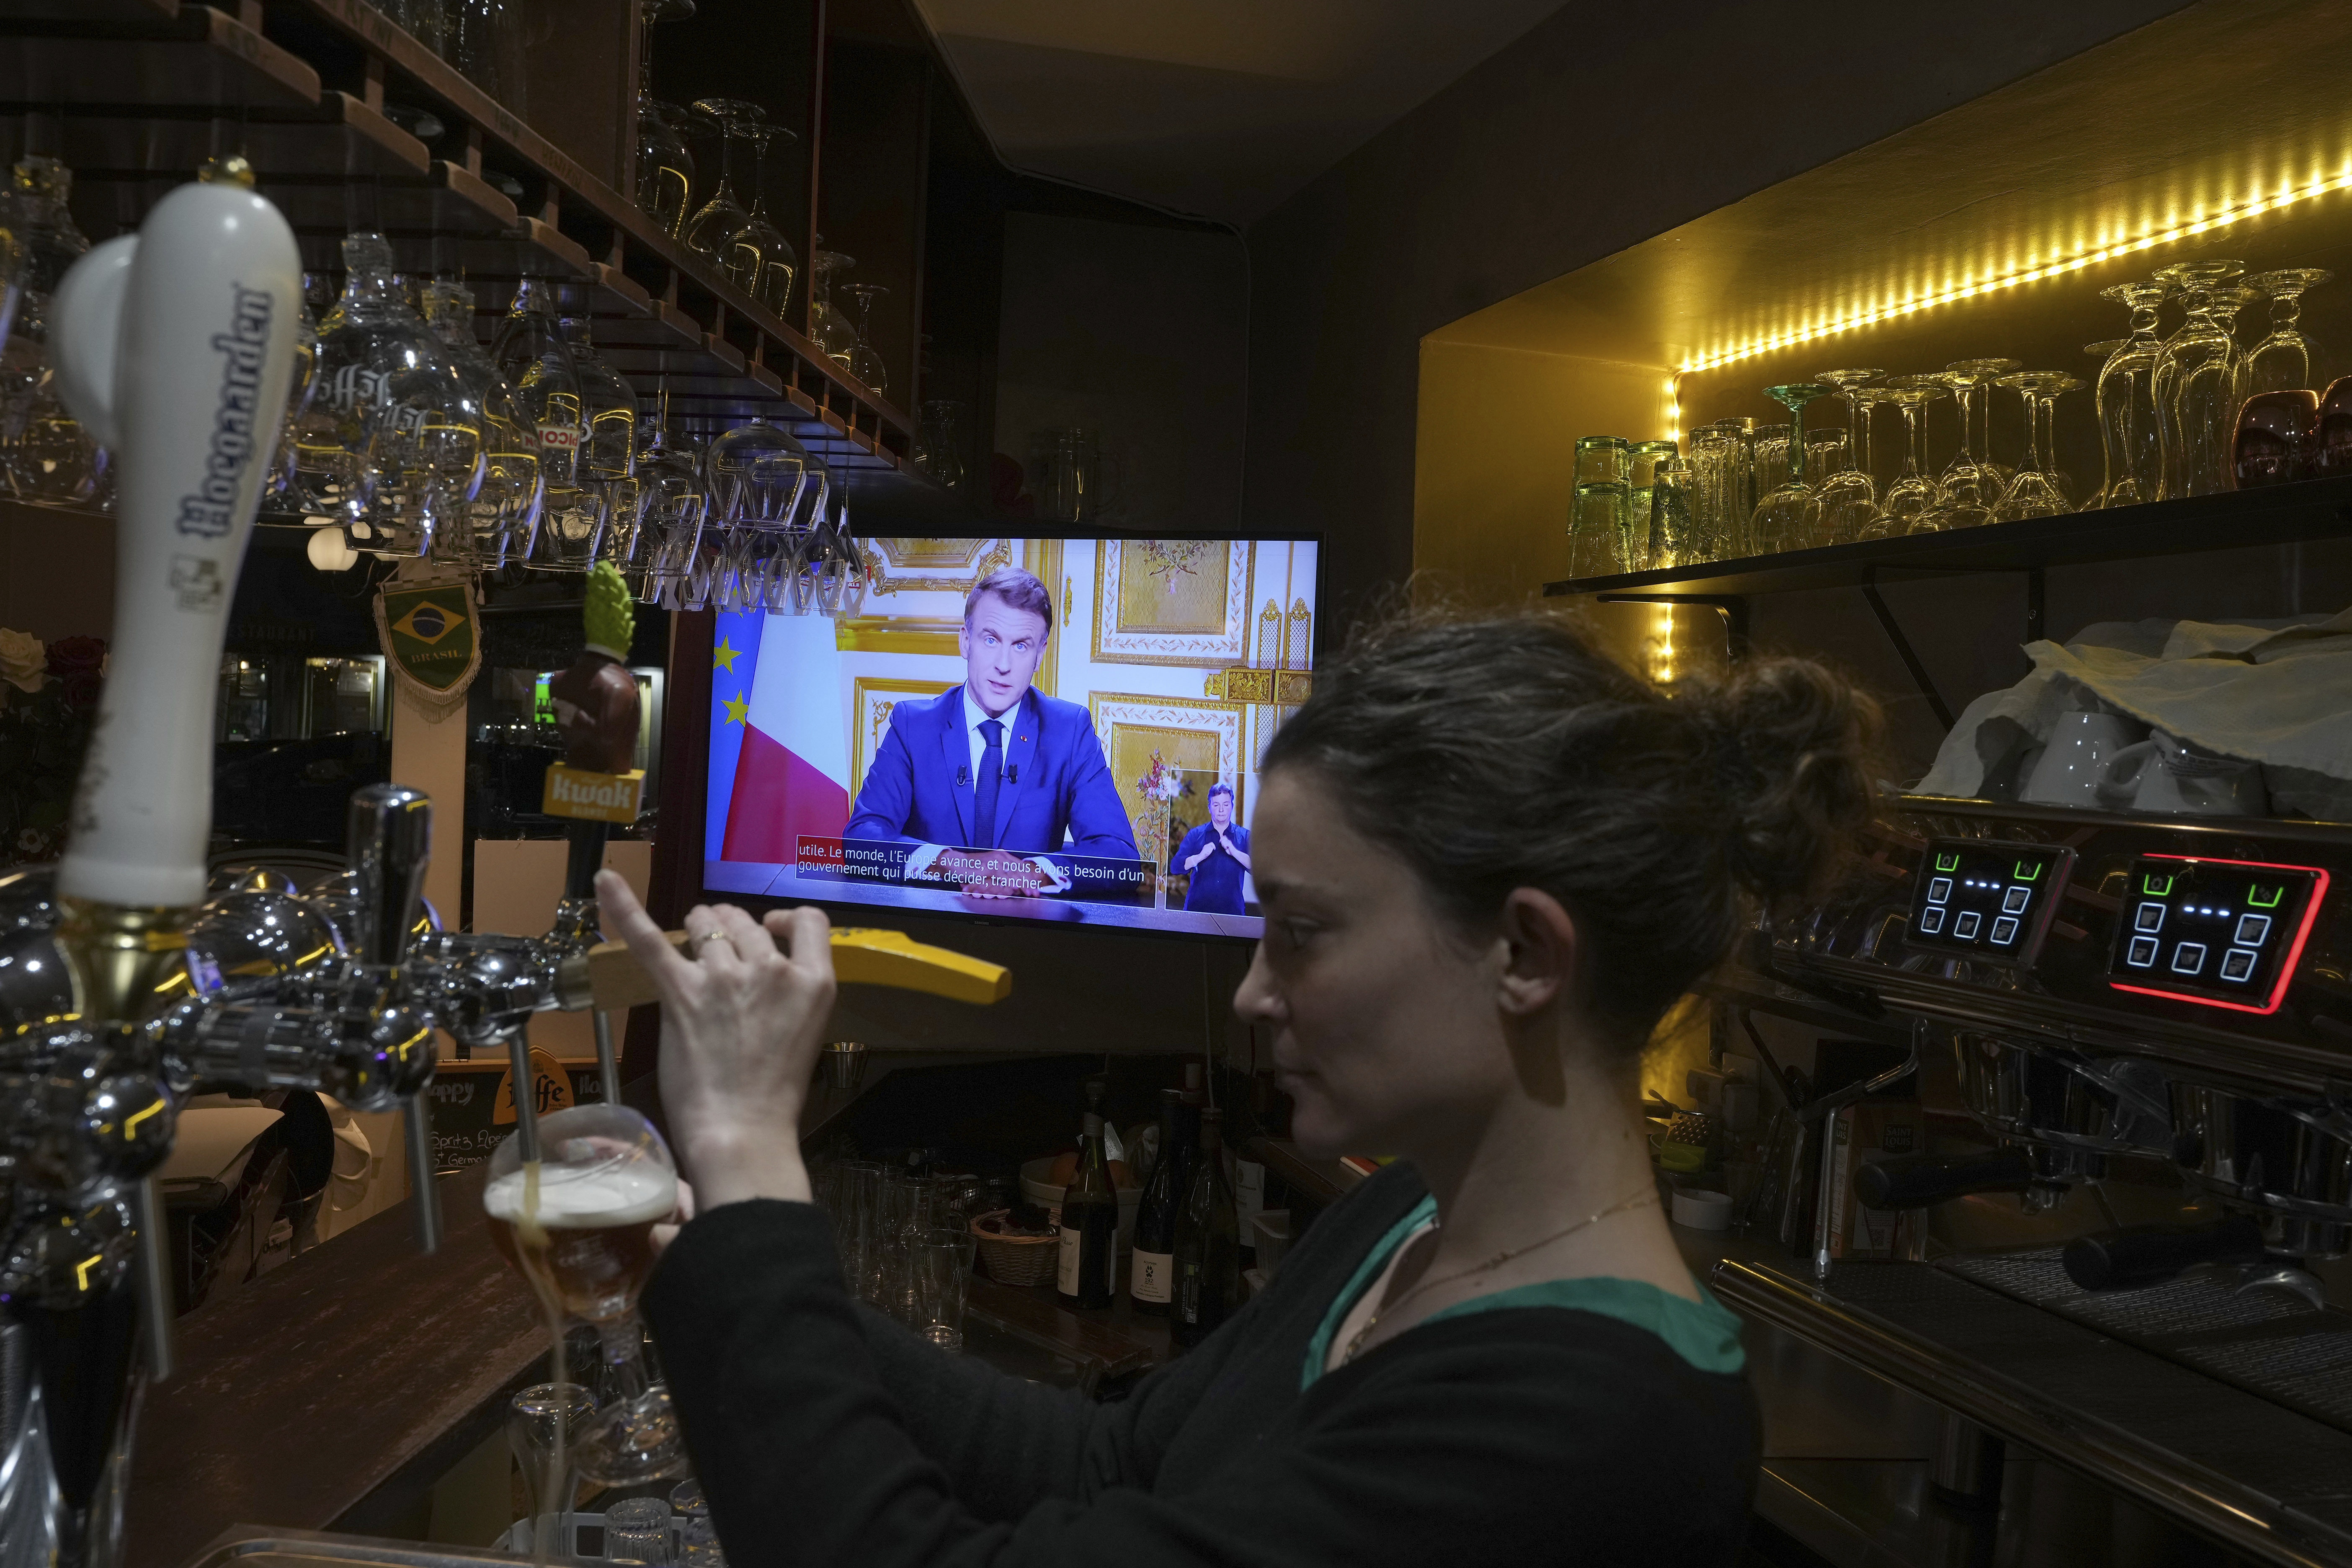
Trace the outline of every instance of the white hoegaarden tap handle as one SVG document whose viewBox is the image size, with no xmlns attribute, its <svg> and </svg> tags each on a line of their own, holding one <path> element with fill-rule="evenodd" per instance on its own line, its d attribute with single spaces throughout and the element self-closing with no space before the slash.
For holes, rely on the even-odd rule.
<svg viewBox="0 0 2352 1568">
<path fill-rule="evenodd" d="M 117 477 L 115 628 L 99 720 L 79 788 L 58 887 L 68 897 L 142 907 L 197 905 L 205 894 L 215 703 L 226 616 L 289 388 L 302 299 L 299 254 L 290 227 L 271 204 L 235 184 L 189 184 L 165 195 L 135 235 L 100 245 L 74 265 L 55 292 L 51 337 L 68 408 L 113 451 Z"/>
</svg>

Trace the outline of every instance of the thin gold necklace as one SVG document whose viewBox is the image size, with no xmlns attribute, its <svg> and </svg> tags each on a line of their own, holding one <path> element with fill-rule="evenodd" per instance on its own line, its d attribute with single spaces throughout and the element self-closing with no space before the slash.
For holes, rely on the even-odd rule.
<svg viewBox="0 0 2352 1568">
<path fill-rule="evenodd" d="M 1423 1280 L 1397 1300 L 1376 1310 L 1348 1342 L 1339 1361 L 1342 1366 L 1352 1361 L 1384 1314 L 1392 1314 L 1406 1303 L 1429 1289 L 1493 1269 L 1512 1259 L 1570 1236 L 1603 1219 L 1657 1200 L 1654 1185 L 1645 1184 L 1644 1187 L 1612 1205 L 1582 1218 L 1561 1230 L 1515 1249 L 1505 1250 L 1486 1260 L 1435 1279 Z"/>
</svg>

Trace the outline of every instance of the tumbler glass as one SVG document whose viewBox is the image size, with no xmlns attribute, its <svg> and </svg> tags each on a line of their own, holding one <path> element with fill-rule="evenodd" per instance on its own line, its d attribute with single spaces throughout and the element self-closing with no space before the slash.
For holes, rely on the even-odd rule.
<svg viewBox="0 0 2352 1568">
<path fill-rule="evenodd" d="M 949 1351 L 961 1352 L 963 1343 L 962 1324 L 971 1278 L 976 1254 L 977 1237 L 967 1227 L 934 1226 L 908 1238 L 911 1287 L 910 1326 L 924 1339 Z"/>
<path fill-rule="evenodd" d="M 1570 577 L 1580 579 L 1617 575 L 1628 570 L 1627 537 L 1631 492 L 1622 480 L 1576 484 L 1570 522 Z"/>
<path fill-rule="evenodd" d="M 677 1516 L 677 1563 L 683 1568 L 724 1568 L 724 1557 L 707 1500 L 698 1479 L 690 1478 L 671 1489 L 667 1499 Z"/>
<path fill-rule="evenodd" d="M 1696 564 L 1698 560 L 1691 504 L 1695 459 L 1664 457 L 1657 461 L 1654 472 L 1651 498 L 1646 569 L 1654 570 Z"/>
<path fill-rule="evenodd" d="M 670 1505 L 663 1499 L 640 1497 L 625 1500 L 608 1506 L 604 1514 L 604 1559 L 614 1562 L 635 1562 L 656 1568 L 665 1568 L 673 1561 Z"/>
<path fill-rule="evenodd" d="M 1630 480 L 1631 443 L 1622 437 L 1592 436 L 1578 438 L 1574 445 L 1576 484 L 1626 483 Z"/>
</svg>

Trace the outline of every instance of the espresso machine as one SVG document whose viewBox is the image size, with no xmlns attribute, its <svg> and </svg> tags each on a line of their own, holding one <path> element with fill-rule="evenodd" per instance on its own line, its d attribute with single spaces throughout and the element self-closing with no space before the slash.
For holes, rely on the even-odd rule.
<svg viewBox="0 0 2352 1568">
<path fill-rule="evenodd" d="M 1934 1248 L 1920 1261 L 1836 1264 L 1810 1247 L 1792 1266 L 1750 1258 L 1721 1264 L 1715 1283 L 1729 1302 L 1968 1416 L 1959 1427 L 2022 1442 L 2261 1561 L 2352 1563 L 2352 1527 L 2313 1456 L 2352 1460 L 2352 1315 L 2338 1308 L 2352 1219 L 2352 826 L 2213 816 L 2125 816 L 2005 803 L 1905 795 L 1895 800 L 1838 897 L 1758 931 L 1744 959 L 1746 995 L 1798 996 L 1911 1032 L 1922 1052 L 1948 1053 L 1959 1103 L 1979 1137 L 1859 1166 L 1851 1191 L 1869 1209 L 1927 1210 L 1966 1200 L 1973 1221 L 2010 1207 L 2011 1242 L 1990 1249 Z M 1993 1464 L 1936 1461 L 1999 1493 L 1998 1441 Z M 2100 1356 L 2115 1361 L 2097 1381 L 2069 1381 Z"/>
</svg>

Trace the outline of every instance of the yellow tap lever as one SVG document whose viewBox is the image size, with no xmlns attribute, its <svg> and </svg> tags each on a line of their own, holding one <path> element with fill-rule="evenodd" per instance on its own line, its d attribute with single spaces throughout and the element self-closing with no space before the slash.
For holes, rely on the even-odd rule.
<svg viewBox="0 0 2352 1568">
<path fill-rule="evenodd" d="M 837 928 L 830 935 L 835 975 L 842 984 L 881 985 L 920 992 L 967 1004 L 990 1005 L 1010 994 L 1013 977 L 1006 967 L 935 946 L 918 942 L 899 931 L 876 928 Z M 656 986 L 625 943 L 609 942 L 563 962 L 557 986 L 564 1008 L 614 1011 L 660 1000 Z M 665 934 L 673 946 L 685 947 L 688 935 L 680 930 Z"/>
</svg>

